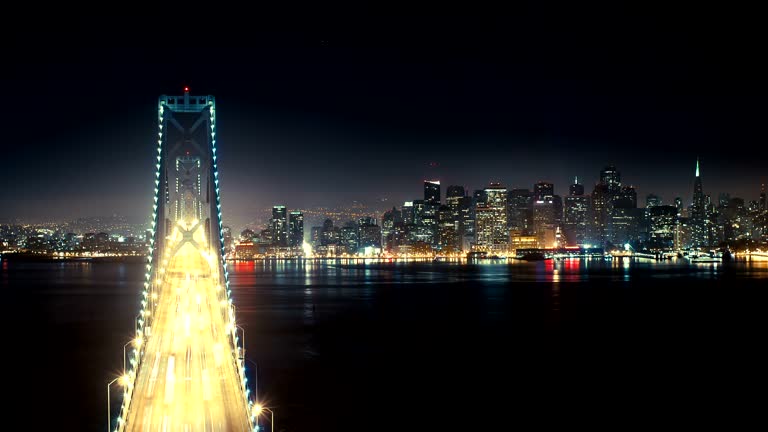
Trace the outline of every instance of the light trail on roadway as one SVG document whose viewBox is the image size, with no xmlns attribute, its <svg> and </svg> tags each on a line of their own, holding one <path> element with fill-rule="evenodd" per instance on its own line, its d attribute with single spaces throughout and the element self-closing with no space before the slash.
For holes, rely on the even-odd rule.
<svg viewBox="0 0 768 432">
<path fill-rule="evenodd" d="M 161 281 L 155 292 L 152 324 L 135 381 L 125 425 L 126 431 L 159 432 L 181 431 L 188 432 L 250 431 L 248 408 L 237 368 L 236 354 L 233 350 L 232 332 L 236 331 L 230 322 L 228 305 L 223 287 L 219 284 L 218 261 L 197 248 L 206 243 L 202 229 L 197 226 L 190 242 L 186 240 L 177 226 L 167 247 L 176 253 L 167 258 L 159 273 Z M 194 222 L 185 228 L 196 227 Z"/>
</svg>

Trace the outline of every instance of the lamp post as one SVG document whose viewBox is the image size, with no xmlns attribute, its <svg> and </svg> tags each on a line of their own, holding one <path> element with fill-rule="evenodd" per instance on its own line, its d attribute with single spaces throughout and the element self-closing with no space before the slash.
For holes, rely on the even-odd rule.
<svg viewBox="0 0 768 432">
<path fill-rule="evenodd" d="M 253 408 L 253 414 L 257 419 L 257 424 L 258 422 L 258 418 L 263 411 L 266 411 L 270 413 L 270 432 L 275 432 L 274 411 L 268 408 L 263 406 L 260 404 L 256 404 Z"/>
<path fill-rule="evenodd" d="M 253 384 L 254 396 L 257 401 L 259 397 L 258 388 L 258 367 L 256 362 L 252 360 L 245 358 L 245 360 L 249 362 L 253 365 L 254 369 L 253 377 L 254 379 L 254 386 Z"/>
<path fill-rule="evenodd" d="M 123 356 L 123 365 L 124 363 L 123 371 L 125 371 L 127 370 L 126 365 L 126 350 L 127 346 L 131 344 L 134 341 L 130 341 L 126 343 L 123 348 L 124 355 Z"/>
<path fill-rule="evenodd" d="M 110 414 L 111 405 L 110 388 L 112 384 L 121 379 L 121 385 L 126 386 L 128 383 L 129 379 L 127 375 L 123 375 L 115 378 L 107 384 L 107 415 L 108 419 L 107 428 L 107 432 L 111 432 L 111 412 Z"/>
</svg>

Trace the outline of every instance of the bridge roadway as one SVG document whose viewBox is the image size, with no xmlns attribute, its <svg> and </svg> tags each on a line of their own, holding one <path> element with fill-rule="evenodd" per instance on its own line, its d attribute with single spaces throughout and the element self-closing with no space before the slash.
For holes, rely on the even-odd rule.
<svg viewBox="0 0 768 432">
<path fill-rule="evenodd" d="M 231 328 L 225 319 L 226 297 L 218 283 L 218 275 L 212 274 L 213 267 L 192 243 L 185 243 L 178 251 L 165 268 L 154 314 L 153 325 L 136 379 L 124 430 L 144 432 L 249 431 L 248 413 L 231 346 Z"/>
</svg>

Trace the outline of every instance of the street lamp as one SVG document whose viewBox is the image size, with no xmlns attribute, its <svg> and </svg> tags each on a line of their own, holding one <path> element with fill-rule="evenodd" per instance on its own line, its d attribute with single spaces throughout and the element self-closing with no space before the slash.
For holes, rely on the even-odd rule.
<svg viewBox="0 0 768 432">
<path fill-rule="evenodd" d="M 253 387 L 254 393 L 253 393 L 256 399 L 258 399 L 258 366 L 256 362 L 250 359 L 244 357 L 244 359 L 252 364 L 254 368 L 254 374 L 253 372 L 254 382 Z"/>
<path fill-rule="evenodd" d="M 108 429 L 108 432 L 111 432 L 111 416 L 110 411 L 111 405 L 110 388 L 112 384 L 119 380 L 121 381 L 118 383 L 125 387 L 129 384 L 130 379 L 127 374 L 121 376 L 114 379 L 107 384 L 107 413 L 108 421 L 107 425 Z"/>
<path fill-rule="evenodd" d="M 123 356 L 123 362 L 124 364 L 123 371 L 125 371 L 127 370 L 126 365 L 126 350 L 127 346 L 131 344 L 134 341 L 130 341 L 126 343 L 123 348 L 124 355 Z"/>
<path fill-rule="evenodd" d="M 252 409 L 252 413 L 257 419 L 258 424 L 258 418 L 263 411 L 266 411 L 270 413 L 270 426 L 271 424 L 270 432 L 275 432 L 274 411 L 262 405 L 257 403 Z"/>
</svg>

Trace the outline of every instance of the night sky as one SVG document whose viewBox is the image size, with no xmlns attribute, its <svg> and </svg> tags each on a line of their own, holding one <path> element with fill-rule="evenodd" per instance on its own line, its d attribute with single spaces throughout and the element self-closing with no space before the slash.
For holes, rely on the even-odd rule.
<svg viewBox="0 0 768 432">
<path fill-rule="evenodd" d="M 384 200 L 397 206 L 422 194 L 421 181 L 428 177 L 476 190 L 494 179 L 509 187 L 531 187 L 538 179 L 555 182 L 555 192 L 564 196 L 574 174 L 591 190 L 603 165 L 616 164 L 625 183 L 636 186 L 641 204 L 648 193 L 657 193 L 669 204 L 676 195 L 691 200 L 695 160 L 700 156 L 705 192 L 714 196 L 723 191 L 756 200 L 761 182 L 767 182 L 766 159 L 758 147 L 766 145 L 767 70 L 763 64 L 765 33 L 754 19 L 717 12 L 665 11 L 596 10 L 581 8 L 554 13 L 525 10 L 491 19 L 478 17 L 390 18 L 302 22 L 250 16 L 213 25 L 185 20 L 166 26 L 147 20 L 86 20 L 3 31 L 4 58 L 1 70 L 4 124 L 0 196 L 0 220 L 14 218 L 49 219 L 114 214 L 148 220 L 153 186 L 155 111 L 158 94 L 180 94 L 187 84 L 193 93 L 217 96 L 222 197 L 225 222 L 238 226 L 253 220 L 257 210 L 279 203 L 292 208 Z"/>
</svg>

